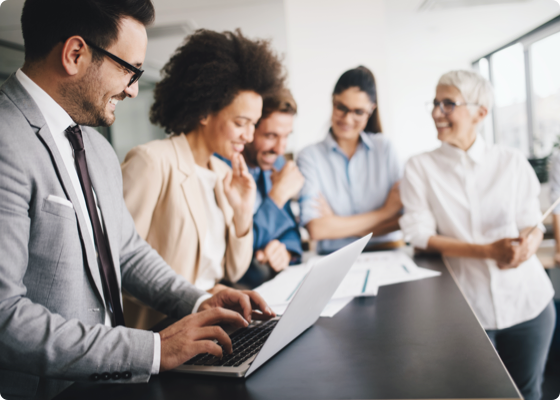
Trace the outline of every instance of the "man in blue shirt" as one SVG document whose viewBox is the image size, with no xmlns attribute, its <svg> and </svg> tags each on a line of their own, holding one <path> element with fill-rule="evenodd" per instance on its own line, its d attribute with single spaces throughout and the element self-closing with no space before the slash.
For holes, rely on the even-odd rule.
<svg viewBox="0 0 560 400">
<path fill-rule="evenodd" d="M 293 161 L 286 161 L 284 157 L 288 136 L 292 132 L 294 115 L 297 111 L 297 105 L 289 90 L 285 89 L 273 96 L 263 99 L 263 112 L 255 130 L 253 142 L 246 145 L 243 153 L 249 169 L 257 185 L 253 227 L 254 233 L 254 256 L 251 266 L 239 283 L 254 287 L 269 279 L 276 273 L 284 269 L 291 264 L 299 262 L 302 253 L 301 240 L 297 223 L 290 207 L 290 199 L 298 195 L 304 183 L 304 178 Z"/>
</svg>

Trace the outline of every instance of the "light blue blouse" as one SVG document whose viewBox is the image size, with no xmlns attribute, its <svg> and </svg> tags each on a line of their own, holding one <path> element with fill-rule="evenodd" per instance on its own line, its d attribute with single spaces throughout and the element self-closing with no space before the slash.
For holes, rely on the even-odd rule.
<svg viewBox="0 0 560 400">
<path fill-rule="evenodd" d="M 307 147 L 300 152 L 297 159 L 298 166 L 305 179 L 305 184 L 302 190 L 300 199 L 301 217 L 301 223 L 304 227 L 308 222 L 319 217 L 319 213 L 315 207 L 315 199 L 320 193 L 327 200 L 334 213 L 340 216 L 348 216 L 365 213 L 382 207 L 393 184 L 400 180 L 402 176 L 402 168 L 393 145 L 383 134 L 361 133 L 359 146 L 352 158 L 348 159 L 329 132 L 326 138 L 321 142 Z M 330 253 L 354 241 L 358 237 L 319 241 L 317 251 L 321 254 Z M 369 243 L 379 243 L 400 240 L 403 236 L 399 230 L 382 236 L 372 237 Z"/>
</svg>

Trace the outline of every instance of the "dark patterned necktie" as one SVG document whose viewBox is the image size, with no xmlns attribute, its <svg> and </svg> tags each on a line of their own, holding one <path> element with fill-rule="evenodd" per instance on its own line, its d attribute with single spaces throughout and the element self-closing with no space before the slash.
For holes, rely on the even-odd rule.
<svg viewBox="0 0 560 400">
<path fill-rule="evenodd" d="M 94 239 L 98 254 L 99 268 L 105 296 L 110 312 L 113 326 L 124 325 L 124 318 L 120 300 L 120 291 L 118 285 L 114 266 L 110 251 L 107 237 L 103 232 L 94 197 L 90 177 L 88 172 L 85 152 L 83 142 L 82 133 L 79 126 L 75 125 L 66 129 L 66 134 L 73 148 L 76 167 L 93 229 Z"/>
</svg>

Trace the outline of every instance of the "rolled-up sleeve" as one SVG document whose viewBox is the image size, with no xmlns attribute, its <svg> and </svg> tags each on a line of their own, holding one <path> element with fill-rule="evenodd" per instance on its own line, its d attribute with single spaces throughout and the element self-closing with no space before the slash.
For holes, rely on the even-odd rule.
<svg viewBox="0 0 560 400">
<path fill-rule="evenodd" d="M 386 147 L 387 161 L 388 175 L 390 180 L 391 186 L 397 182 L 402 178 L 403 174 L 403 170 L 401 161 L 400 161 L 395 147 L 391 141 L 387 141 L 387 149 Z"/>
<path fill-rule="evenodd" d="M 300 171 L 305 179 L 305 183 L 301 191 L 300 200 L 300 222 L 302 226 L 306 225 L 312 220 L 320 217 L 321 215 L 319 211 L 316 207 L 316 198 L 321 194 L 317 168 L 314 163 L 312 149 L 306 149 L 300 153 L 297 159 L 297 164 Z"/>
<path fill-rule="evenodd" d="M 404 208 L 404 215 L 400 218 L 399 223 L 407 242 L 411 243 L 415 247 L 422 249 L 426 249 L 428 244 L 429 238 L 437 234 L 435 218 L 430 208 L 428 198 L 426 177 L 422 170 L 420 160 L 413 158 L 406 165 L 403 179 L 400 188 L 401 197 Z"/>
</svg>

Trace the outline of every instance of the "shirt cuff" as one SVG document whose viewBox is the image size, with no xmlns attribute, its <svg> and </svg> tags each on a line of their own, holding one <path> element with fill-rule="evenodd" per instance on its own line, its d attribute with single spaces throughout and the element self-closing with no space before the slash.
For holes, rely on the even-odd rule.
<svg viewBox="0 0 560 400">
<path fill-rule="evenodd" d="M 151 371 L 151 375 L 155 375 L 159 374 L 161 359 L 161 339 L 159 333 L 154 333 L 154 354 L 152 367 Z"/>
<path fill-rule="evenodd" d="M 193 308 L 191 313 L 193 314 L 197 312 L 199 307 L 200 307 L 201 303 L 208 299 L 212 297 L 212 295 L 210 294 L 203 294 L 203 295 L 199 297 Z"/>
</svg>

